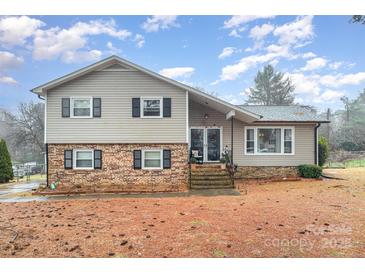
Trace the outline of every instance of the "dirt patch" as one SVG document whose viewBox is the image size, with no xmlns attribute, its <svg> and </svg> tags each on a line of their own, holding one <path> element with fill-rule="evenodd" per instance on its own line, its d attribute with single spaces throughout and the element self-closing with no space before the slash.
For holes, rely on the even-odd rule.
<svg viewBox="0 0 365 274">
<path fill-rule="evenodd" d="M 123 198 L 14 203 L 0 203 L 0 224 L 6 228 L 0 228 L 0 257 L 7 257 L 365 257 L 365 169 L 338 170 L 338 174 L 347 180 L 337 180 L 281 182 L 270 182 L 263 184 L 249 184 L 245 187 L 247 195 L 238 196 L 145 198 Z M 335 187 L 339 185 L 346 187 Z"/>
</svg>

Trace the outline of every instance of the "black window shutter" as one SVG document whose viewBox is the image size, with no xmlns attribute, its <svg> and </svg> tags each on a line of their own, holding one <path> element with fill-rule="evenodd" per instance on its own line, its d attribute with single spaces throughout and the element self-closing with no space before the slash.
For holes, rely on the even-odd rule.
<svg viewBox="0 0 365 274">
<path fill-rule="evenodd" d="M 140 98 L 132 98 L 132 117 L 140 117 Z"/>
<path fill-rule="evenodd" d="M 64 150 L 64 168 L 67 169 L 72 169 L 73 163 L 73 151 L 71 150 Z"/>
<path fill-rule="evenodd" d="M 94 150 L 94 169 L 102 169 L 102 150 Z"/>
<path fill-rule="evenodd" d="M 164 169 L 168 169 L 171 168 L 171 150 L 163 150 L 163 167 Z"/>
<path fill-rule="evenodd" d="M 134 162 L 133 160 L 134 164 L 134 169 L 141 169 L 142 163 L 141 154 L 141 150 L 134 150 L 133 152 Z"/>
<path fill-rule="evenodd" d="M 70 117 L 70 98 L 62 98 L 62 117 Z"/>
<path fill-rule="evenodd" d="M 171 98 L 163 98 L 163 117 L 171 117 Z"/>
<path fill-rule="evenodd" d="M 93 117 L 101 117 L 101 98 L 93 98 Z"/>
</svg>

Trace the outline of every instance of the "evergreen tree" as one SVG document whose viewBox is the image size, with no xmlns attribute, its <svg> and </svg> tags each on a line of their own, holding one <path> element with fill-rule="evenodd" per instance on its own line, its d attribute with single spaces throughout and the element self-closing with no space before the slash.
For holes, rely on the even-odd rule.
<svg viewBox="0 0 365 274">
<path fill-rule="evenodd" d="M 284 78 L 284 74 L 280 72 L 275 72 L 275 71 L 272 65 L 266 65 L 261 73 L 259 70 L 255 79 L 255 87 L 250 89 L 250 93 L 248 98 L 247 103 L 250 103 L 264 105 L 290 105 L 294 104 L 294 97 L 293 92 L 295 88 L 290 79 L 291 78 Z"/>
<path fill-rule="evenodd" d="M 0 183 L 7 182 L 13 178 L 13 173 L 11 160 L 10 155 L 8 151 L 7 146 L 5 141 L 1 139 L 0 142 Z"/>
</svg>

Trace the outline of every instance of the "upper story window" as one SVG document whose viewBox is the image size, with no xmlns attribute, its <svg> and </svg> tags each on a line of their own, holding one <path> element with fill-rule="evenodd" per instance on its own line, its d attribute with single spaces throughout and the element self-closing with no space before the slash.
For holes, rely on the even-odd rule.
<svg viewBox="0 0 365 274">
<path fill-rule="evenodd" d="M 92 117 L 92 98 L 71 98 L 71 117 L 83 118 L 88 118 Z"/>
<path fill-rule="evenodd" d="M 294 154 L 294 127 L 245 127 L 245 154 L 271 155 L 284 154 Z"/>
<path fill-rule="evenodd" d="M 141 106 L 142 115 L 140 116 L 145 117 L 155 117 L 159 118 L 162 117 L 162 98 L 142 98 L 141 100 L 142 108 Z"/>
</svg>

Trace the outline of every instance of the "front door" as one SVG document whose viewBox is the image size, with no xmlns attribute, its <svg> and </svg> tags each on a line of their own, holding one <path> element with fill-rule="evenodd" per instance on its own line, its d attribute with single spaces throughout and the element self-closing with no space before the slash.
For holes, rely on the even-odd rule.
<svg viewBox="0 0 365 274">
<path fill-rule="evenodd" d="M 206 137 L 207 143 L 206 141 L 207 153 L 207 161 L 219 161 L 220 159 L 220 129 L 218 128 L 207 128 L 206 131 Z"/>
<path fill-rule="evenodd" d="M 191 156 L 197 159 L 198 162 L 215 162 L 220 160 L 221 150 L 221 128 L 206 128 L 200 127 L 198 128 L 190 128 L 190 146 Z"/>
</svg>

